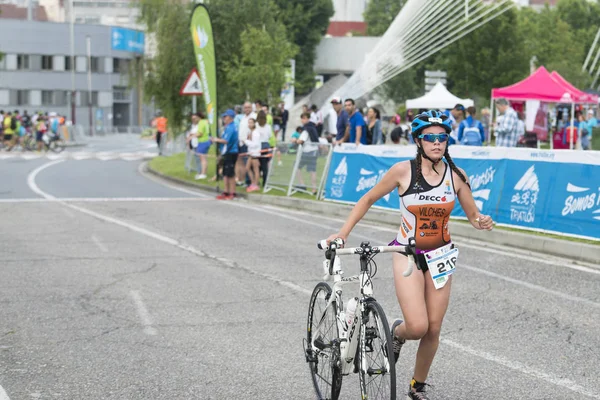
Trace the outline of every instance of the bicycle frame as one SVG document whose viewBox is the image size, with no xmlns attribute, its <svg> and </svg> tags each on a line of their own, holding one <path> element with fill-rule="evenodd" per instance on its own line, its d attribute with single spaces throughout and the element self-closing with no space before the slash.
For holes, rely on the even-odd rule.
<svg viewBox="0 0 600 400">
<path fill-rule="evenodd" d="M 359 332 L 365 335 L 362 315 L 363 317 L 365 310 L 365 300 L 373 296 L 373 287 L 371 278 L 368 273 L 369 257 L 374 254 L 386 252 L 398 252 L 400 248 L 392 246 L 379 246 L 371 247 L 368 242 L 363 242 L 360 247 L 348 249 L 340 249 L 333 253 L 333 261 L 329 257 L 322 263 L 325 272 L 324 281 L 328 280 L 329 276 L 333 276 L 334 282 L 332 292 L 324 311 L 319 320 L 317 328 L 321 326 L 326 316 L 327 310 L 331 307 L 334 300 L 336 304 L 336 320 L 339 336 L 340 358 L 342 374 L 347 375 L 352 371 L 353 363 L 357 351 Z M 359 293 L 357 306 L 352 323 L 348 326 L 346 322 L 346 318 L 342 296 L 343 291 L 342 287 L 346 284 L 359 282 Z M 360 274 L 346 278 L 344 278 L 340 257 L 343 254 L 360 254 Z M 414 238 L 409 238 L 409 245 L 404 248 L 410 255 L 407 269 L 403 276 L 409 276 L 412 272 L 414 266 L 415 242 Z M 311 345 L 313 349 L 318 348 L 313 337 Z M 327 245 L 319 244 L 320 248 L 324 249 Z M 363 345 L 361 351 L 365 350 Z"/>
</svg>

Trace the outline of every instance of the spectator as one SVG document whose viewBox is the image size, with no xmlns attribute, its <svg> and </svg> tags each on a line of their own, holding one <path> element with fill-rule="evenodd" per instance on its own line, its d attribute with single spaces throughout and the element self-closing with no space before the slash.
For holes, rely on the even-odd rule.
<svg viewBox="0 0 600 400">
<path fill-rule="evenodd" d="M 337 135 L 337 122 L 338 116 L 337 112 L 334 107 L 330 107 L 328 110 L 324 120 L 325 137 L 329 143 L 334 141 Z"/>
<path fill-rule="evenodd" d="M 258 114 L 256 119 L 257 123 L 256 130 L 260 133 L 261 143 L 261 156 L 259 160 L 260 166 L 261 177 L 263 178 L 262 183 L 263 188 L 266 183 L 268 175 L 268 168 L 269 162 L 272 157 L 271 148 L 269 141 L 272 135 L 272 127 L 268 124 L 265 112 L 261 110 Z"/>
<path fill-rule="evenodd" d="M 501 98 L 496 101 L 496 106 L 500 116 L 495 131 L 497 135 L 496 142 L 496 147 L 516 147 L 518 140 L 518 117 L 516 111 L 511 107 L 506 99 Z"/>
<path fill-rule="evenodd" d="M 266 115 L 267 120 L 267 124 L 268 124 L 273 128 L 274 123 L 273 121 L 273 117 L 269 109 L 268 104 L 263 104 L 262 107 L 262 111 L 264 111 Z"/>
<path fill-rule="evenodd" d="M 458 129 L 460 125 L 466 117 L 465 108 L 462 104 L 456 104 L 454 108 L 450 112 L 450 120 L 452 121 L 452 125 L 453 129 L 450 135 L 449 142 L 449 146 L 458 142 Z"/>
<path fill-rule="evenodd" d="M 197 163 L 199 159 L 201 169 L 198 170 L 198 175 L 196 175 L 195 179 L 207 179 L 207 170 L 208 164 L 207 155 L 212 143 L 210 137 L 210 125 L 208 120 L 203 112 L 199 112 L 195 114 L 194 120 L 197 121 L 196 135 L 198 144 L 195 149 Z"/>
<path fill-rule="evenodd" d="M 260 164 L 259 160 L 261 153 L 261 142 L 260 133 L 256 129 L 256 122 L 252 117 L 248 121 L 248 126 L 250 133 L 245 141 L 248 151 L 248 158 L 246 168 L 250 176 L 251 182 L 246 191 L 249 192 L 260 190 L 258 184 L 260 177 Z"/>
<path fill-rule="evenodd" d="M 365 123 L 362 115 L 356 108 L 354 99 L 349 98 L 345 100 L 345 107 L 347 112 L 349 116 L 349 128 L 347 131 L 343 141 L 346 142 L 354 143 L 357 145 L 362 144 L 366 144 L 366 134 L 363 132 L 365 128 Z"/>
<path fill-rule="evenodd" d="M 341 97 L 337 96 L 332 98 L 331 103 L 335 111 L 337 116 L 336 121 L 336 134 L 334 144 L 343 143 L 349 123 L 349 117 L 346 111 L 343 106 Z"/>
<path fill-rule="evenodd" d="M 592 145 L 593 128 L 597 127 L 598 125 L 598 121 L 596 117 L 595 116 L 595 112 L 592 108 L 587 111 L 588 120 L 587 118 L 587 125 L 589 133 L 589 136 L 587 140 L 589 140 L 589 144 L 588 149 L 590 150 L 592 149 Z"/>
<path fill-rule="evenodd" d="M 186 143 L 189 149 L 194 156 L 196 163 L 196 169 L 197 173 L 195 179 L 200 179 L 199 176 L 201 173 L 201 168 L 200 161 L 199 157 L 195 157 L 195 151 L 198 145 L 198 125 L 199 119 L 196 113 L 190 116 L 191 124 L 186 134 Z M 186 158 L 186 170 L 190 167 L 187 163 L 187 156 Z"/>
<path fill-rule="evenodd" d="M 302 113 L 308 113 L 309 111 L 308 105 L 307 104 L 303 104 L 302 107 Z"/>
<path fill-rule="evenodd" d="M 517 124 L 517 135 L 518 139 L 517 143 L 520 144 L 526 145 L 526 133 L 525 118 L 525 114 L 522 112 L 517 112 L 518 119 Z"/>
<path fill-rule="evenodd" d="M 232 200 L 235 196 L 236 192 L 235 171 L 235 166 L 238 155 L 238 148 L 239 144 L 238 133 L 233 122 L 235 117 L 235 111 L 229 108 L 225 113 L 222 114 L 224 129 L 222 138 L 218 138 L 211 136 L 211 141 L 226 145 L 222 148 L 223 160 L 224 192 L 216 197 L 221 200 Z"/>
<path fill-rule="evenodd" d="M 321 112 L 314 103 L 311 107 L 310 121 L 314 123 L 320 136 L 321 136 L 323 127 L 323 116 Z"/>
<path fill-rule="evenodd" d="M 490 133 L 491 119 L 490 110 L 489 108 L 485 108 L 481 110 L 481 121 L 483 125 L 484 129 L 484 142 L 486 142 L 489 138 L 491 141 Z"/>
<path fill-rule="evenodd" d="M 370 107 L 367 112 L 367 123 L 365 128 L 366 130 L 366 144 L 372 144 L 374 145 L 381 144 L 382 140 L 382 130 L 381 126 L 380 113 L 378 109 L 373 107 Z"/>
<path fill-rule="evenodd" d="M 242 116 L 240 120 L 238 133 L 239 141 L 239 151 L 235 169 L 236 173 L 236 185 L 242 186 L 246 180 L 246 174 L 247 156 L 248 150 L 245 141 L 249 139 L 250 130 L 248 122 L 250 118 L 256 120 L 256 114 L 252 110 L 252 104 L 249 102 L 245 102 L 242 107 Z"/>
<path fill-rule="evenodd" d="M 588 125 L 588 121 L 585 120 L 584 112 L 578 112 L 577 116 L 578 126 L 578 135 L 580 139 L 581 145 L 583 150 L 590 150 L 590 129 Z"/>
<path fill-rule="evenodd" d="M 302 126 L 298 126 L 292 135 L 291 138 L 288 151 L 289 154 L 296 154 L 297 152 L 298 142 L 297 142 L 300 137 L 302 132 L 303 132 L 303 128 Z"/>
<path fill-rule="evenodd" d="M 391 131 L 390 137 L 393 144 L 400 144 L 401 139 L 404 135 L 404 132 L 401 126 L 399 126 L 395 128 Z"/>
<path fill-rule="evenodd" d="M 303 125 L 302 129 L 303 129 L 302 133 L 297 141 L 298 145 L 303 145 L 302 153 L 300 162 L 298 166 L 298 171 L 304 168 L 311 174 L 312 193 L 316 195 L 317 189 L 316 168 L 318 155 L 319 141 L 319 136 L 316 125 L 310 120 L 311 115 L 307 113 L 301 114 L 301 121 Z M 305 186 L 301 173 L 297 174 L 301 186 Z"/>
<path fill-rule="evenodd" d="M 280 103 L 281 119 L 281 133 L 282 131 L 281 140 L 283 142 L 285 142 L 285 137 L 287 125 L 289 118 L 289 114 L 288 110 L 285 109 L 285 105 L 282 101 L 282 103 Z"/>
<path fill-rule="evenodd" d="M 236 112 L 236 118 L 235 116 L 234 123 L 239 133 L 240 122 L 243 117 L 242 110 L 242 106 L 238 105 L 237 104 L 234 108 L 235 114 Z"/>
<path fill-rule="evenodd" d="M 472 146 L 482 146 L 485 141 L 485 133 L 483 125 L 480 121 L 476 119 L 476 108 L 472 106 L 467 108 L 468 117 L 460 123 L 458 130 L 458 143 L 463 145 Z"/>
<path fill-rule="evenodd" d="M 253 107 L 253 111 L 257 114 L 258 112 L 262 110 L 262 106 L 263 104 L 261 100 L 257 99 L 258 100 L 255 100 Z"/>
</svg>

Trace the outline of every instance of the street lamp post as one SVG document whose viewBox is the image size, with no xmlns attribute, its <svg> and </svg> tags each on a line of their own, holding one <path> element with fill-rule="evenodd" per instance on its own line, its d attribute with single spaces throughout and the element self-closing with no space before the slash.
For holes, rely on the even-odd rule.
<svg viewBox="0 0 600 400">
<path fill-rule="evenodd" d="M 87 48 L 87 52 L 88 80 L 88 101 L 89 117 L 90 133 L 92 137 L 94 134 L 93 116 L 92 107 L 92 97 L 91 64 L 91 37 L 86 35 Z"/>
<path fill-rule="evenodd" d="M 70 55 L 71 63 L 71 119 L 73 127 L 76 123 L 76 107 L 75 102 L 76 102 L 75 79 L 75 67 L 74 44 L 74 17 L 73 0 L 70 0 L 69 6 L 70 20 L 70 47 L 71 57 Z"/>
</svg>

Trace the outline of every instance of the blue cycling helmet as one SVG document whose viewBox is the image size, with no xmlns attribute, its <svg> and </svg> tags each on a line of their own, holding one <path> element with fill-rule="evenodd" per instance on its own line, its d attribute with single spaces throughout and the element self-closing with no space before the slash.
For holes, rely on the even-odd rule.
<svg viewBox="0 0 600 400">
<path fill-rule="evenodd" d="M 423 113 L 417 115 L 411 124 L 412 135 L 416 139 L 422 130 L 427 127 L 432 126 L 439 126 L 443 127 L 448 134 L 452 132 L 452 126 L 448 116 L 447 116 L 441 112 L 434 110 L 430 110 Z"/>
</svg>

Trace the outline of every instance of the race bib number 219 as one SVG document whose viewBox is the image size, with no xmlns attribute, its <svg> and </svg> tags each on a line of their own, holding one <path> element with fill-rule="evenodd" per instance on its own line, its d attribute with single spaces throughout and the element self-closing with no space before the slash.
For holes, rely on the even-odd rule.
<svg viewBox="0 0 600 400">
<path fill-rule="evenodd" d="M 424 253 L 425 257 L 435 288 L 439 289 L 444 287 L 453 273 L 454 273 L 459 252 L 457 248 L 452 248 L 452 244 L 447 245 L 432 251 Z"/>
</svg>

